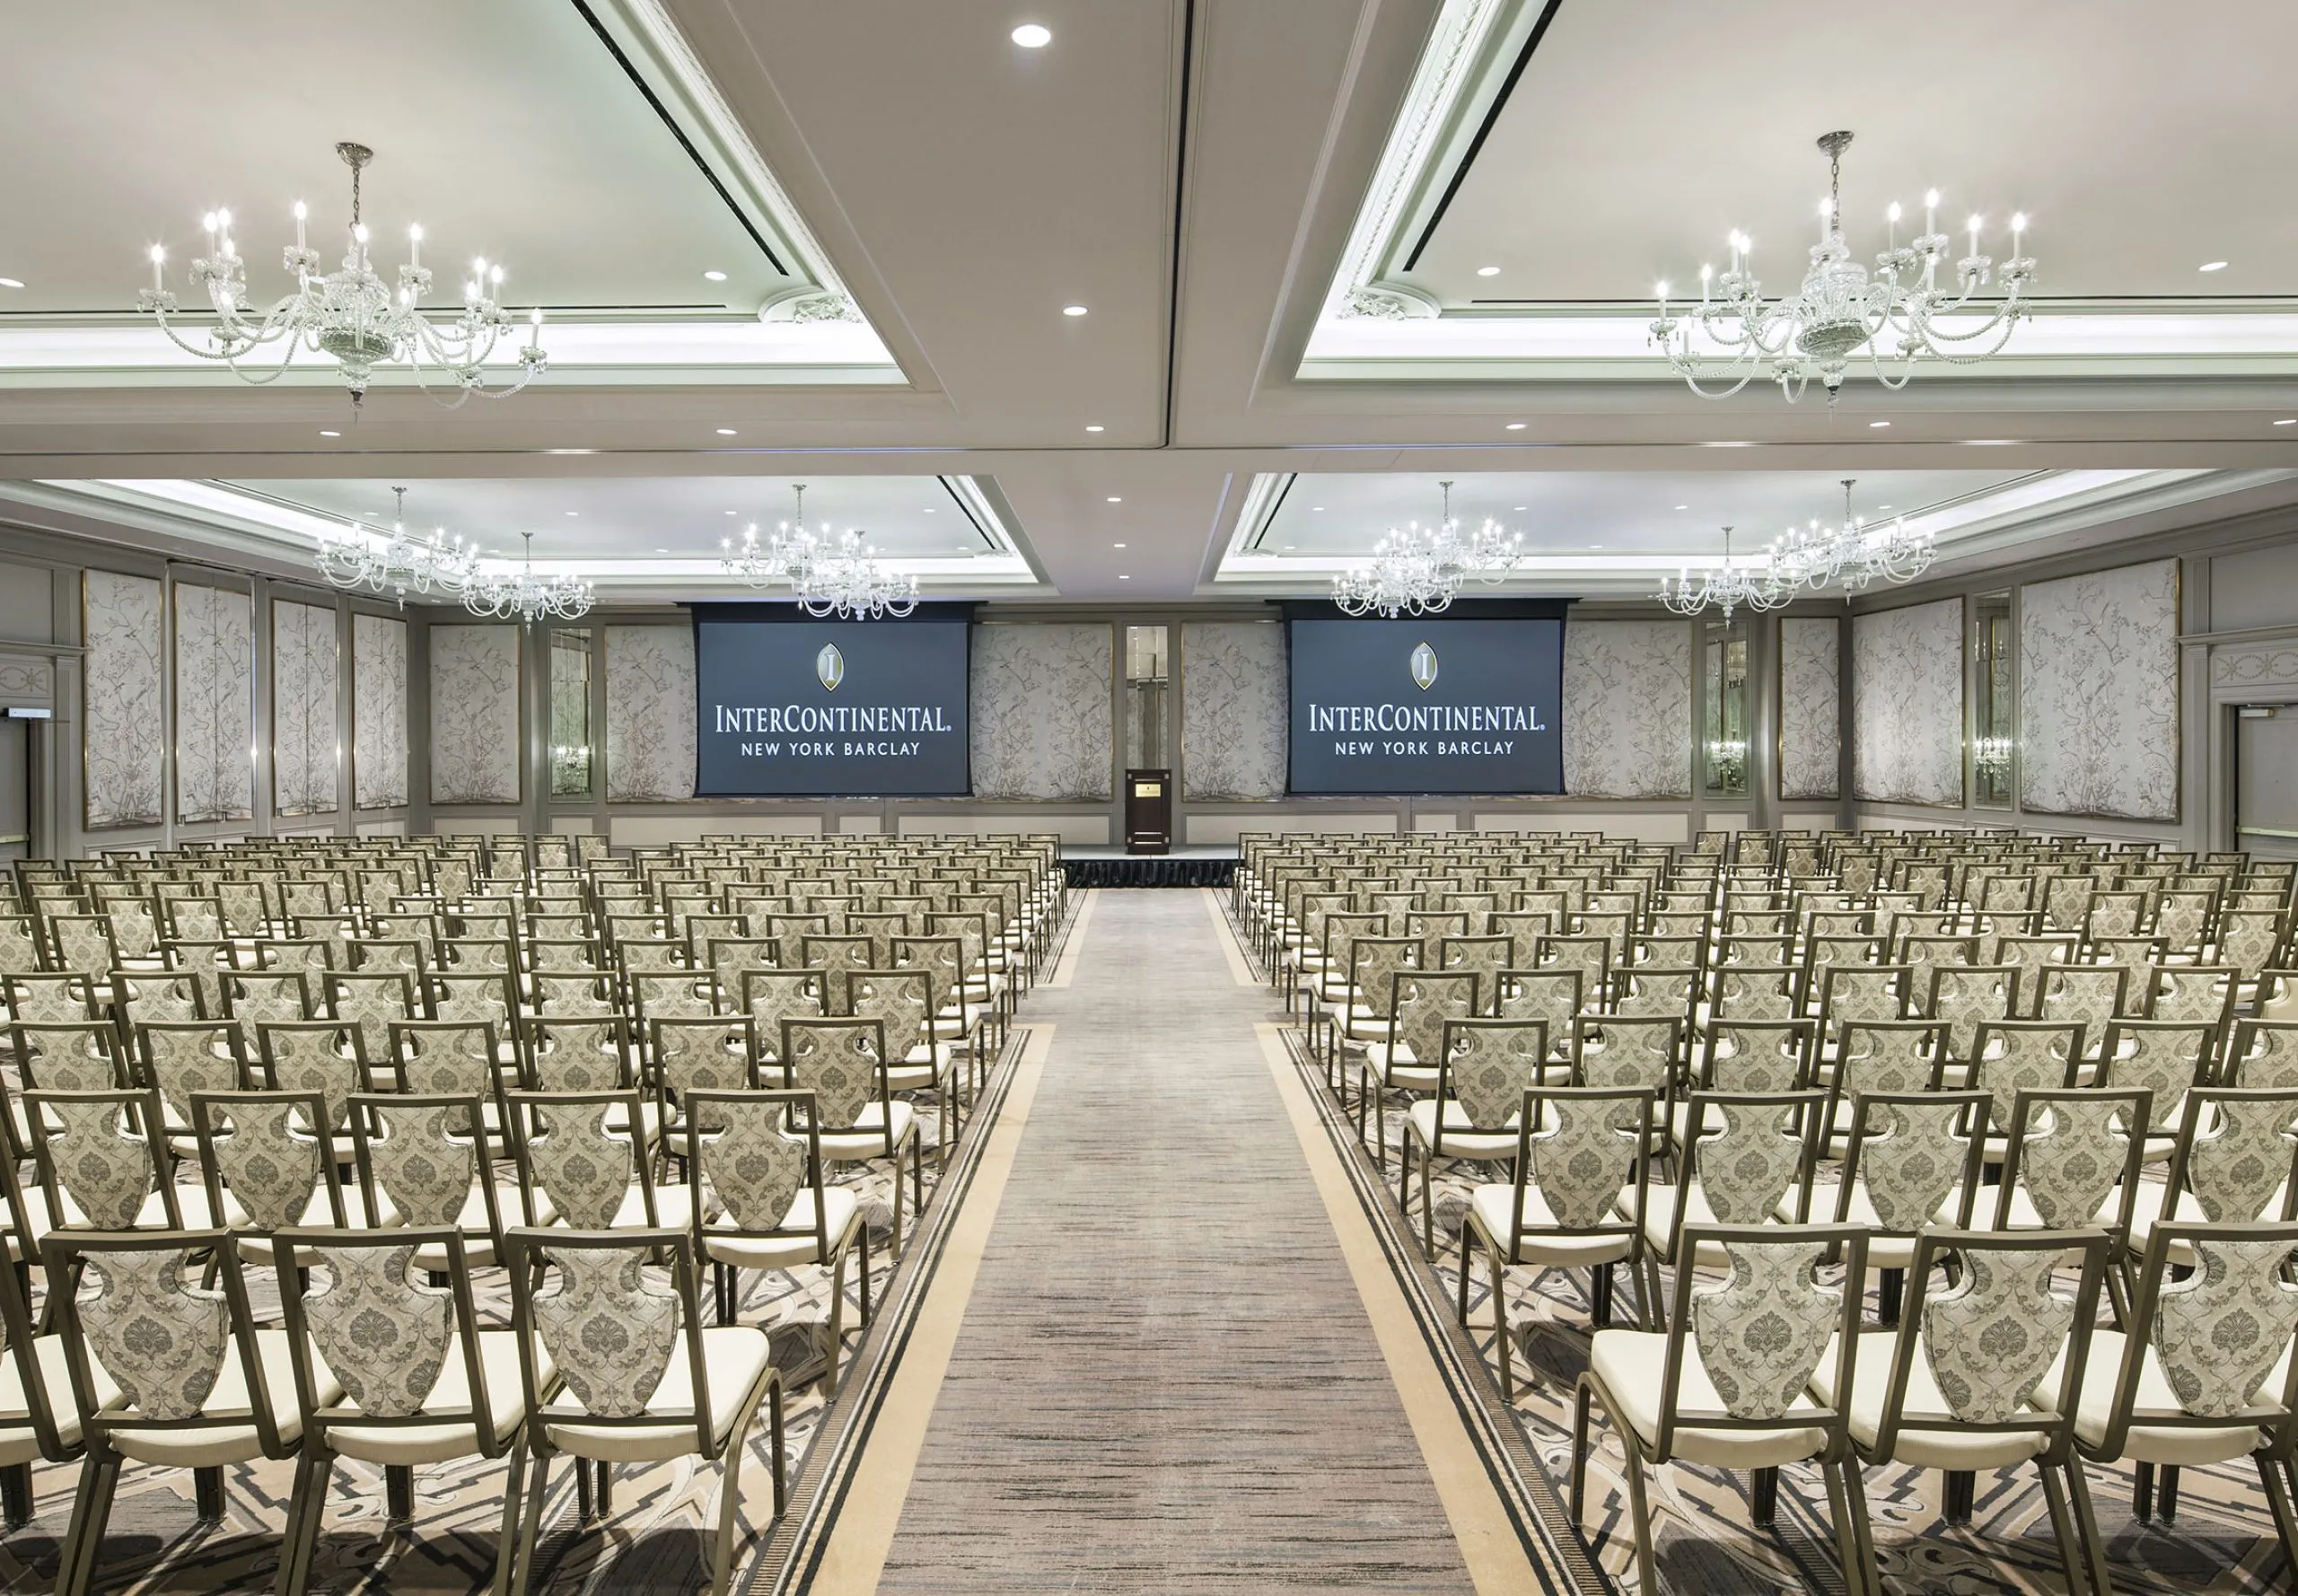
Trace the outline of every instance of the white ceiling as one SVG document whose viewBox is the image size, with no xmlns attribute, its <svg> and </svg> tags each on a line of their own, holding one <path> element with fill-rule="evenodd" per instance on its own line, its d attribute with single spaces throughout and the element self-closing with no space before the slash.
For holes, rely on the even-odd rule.
<svg viewBox="0 0 2298 1596">
<path fill-rule="evenodd" d="M 732 138 L 767 174 L 867 323 L 765 327 L 746 318 L 776 281 L 724 202 L 573 6 L 552 0 L 415 0 L 379 15 L 354 0 L 245 0 L 225 26 L 189 26 L 157 0 L 112 0 L 16 19 L 0 69 L 0 522 L 211 542 L 252 562 L 239 512 L 53 484 L 229 482 L 334 513 L 387 509 L 391 482 L 411 484 L 410 508 L 508 542 L 519 524 L 584 561 L 673 564 L 627 590 L 651 598 L 695 589 L 711 561 L 653 552 L 710 540 L 725 508 L 778 518 L 794 478 L 818 484 L 811 507 L 922 557 L 949 512 L 921 513 L 937 478 L 986 485 L 1043 599 L 1152 601 L 1302 590 L 1302 575 L 1232 558 L 1257 481 L 1332 482 L 1361 529 L 1432 511 L 1437 478 L 1512 485 L 1490 501 L 1539 537 L 1560 526 L 1648 562 L 1677 534 L 1653 506 L 1688 502 L 1683 550 L 1724 522 L 1832 513 L 1838 478 L 1931 483 L 1932 499 L 1974 480 L 2010 495 L 1962 558 L 2066 529 L 2066 503 L 2013 501 L 2019 481 L 2133 476 L 2131 491 L 2084 490 L 2083 536 L 2107 539 L 2298 499 L 2298 358 L 2281 353 L 2108 369 L 2074 358 L 2006 382 L 1928 370 L 1897 396 L 1855 381 L 1834 410 L 1758 391 L 1714 406 L 1662 380 L 1452 380 L 1391 366 L 1305 381 L 1302 364 L 1436 20 L 1452 0 L 588 0 L 615 27 L 651 18 L 678 32 Z M 1980 28 L 1946 27 L 1895 8 L 1565 4 L 1439 232 L 1425 270 L 1448 292 L 1638 296 L 1659 274 L 1688 278 L 1726 227 L 1751 228 L 1775 289 L 1793 272 L 1820 172 L 1810 140 L 1834 124 L 1859 131 L 1846 182 L 1855 219 L 1937 180 L 1958 207 L 2028 206 L 2047 293 L 2275 293 L 2298 224 L 2284 180 L 2298 133 L 2274 72 L 2298 39 L 2298 16 L 2262 0 L 2199 0 L 2171 13 L 2137 0 L 2003 0 Z M 419 215 L 443 259 L 502 255 L 516 301 L 717 308 L 659 316 L 689 353 L 652 365 L 564 360 L 517 399 L 450 411 L 380 387 L 356 422 L 330 386 L 245 389 L 213 373 L 50 359 L 39 339 L 157 335 L 126 318 L 153 237 L 186 244 L 203 208 L 232 204 L 259 294 L 298 194 L 333 217 L 338 137 L 375 145 L 370 199 L 382 237 Z M 843 325 L 869 350 L 811 366 L 803 337 Z M 1641 574 L 1582 565 L 1587 592 L 1641 592 Z M 1048 49 L 1018 50 L 1007 36 L 1024 19 L 1053 29 Z M 741 195 L 741 162 L 703 144 L 712 174 Z M 1509 323 L 1497 312 L 1414 323 L 1438 331 Z M 977 560 L 985 594 L 1016 590 Z"/>
<path fill-rule="evenodd" d="M 1901 8 L 1747 0 L 1731 5 L 1604 4 L 1564 0 L 1410 277 L 1449 304 L 1644 299 L 1662 278 L 1696 293 L 1700 264 L 1728 265 L 1723 240 L 1736 226 L 1755 239 L 1757 268 L 1776 293 L 1802 276 L 1829 171 L 1814 140 L 1833 128 L 1856 133 L 1843 173 L 1846 239 L 1861 259 L 1885 247 L 1887 206 L 1896 198 L 1919 224 L 1926 189 L 1941 190 L 1941 223 L 1962 254 L 1968 216 L 1986 218 L 1981 249 L 2002 259 L 2012 212 L 2026 211 L 2042 296 L 2298 296 L 2298 209 L 2282 200 L 2298 134 L 2287 104 L 2287 63 L 2298 54 L 2298 8 L 2280 0 L 1993 0 L 1976 27 Z"/>
</svg>

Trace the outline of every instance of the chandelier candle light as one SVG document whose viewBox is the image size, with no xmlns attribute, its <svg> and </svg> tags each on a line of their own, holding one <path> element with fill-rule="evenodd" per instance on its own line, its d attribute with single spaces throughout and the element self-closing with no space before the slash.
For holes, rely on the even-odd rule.
<svg viewBox="0 0 2298 1596">
<path fill-rule="evenodd" d="M 450 540 L 441 527 L 426 540 L 408 536 L 404 524 L 404 487 L 394 487 L 395 508 L 393 523 L 388 537 L 355 523 L 320 533 L 313 561 L 323 576 L 334 588 L 389 592 L 403 605 L 409 592 L 423 596 L 435 588 L 449 595 L 461 592 L 477 575 L 478 551 L 458 536 Z"/>
<path fill-rule="evenodd" d="M 1727 625 L 1735 609 L 1745 608 L 1760 612 L 1777 608 L 1794 596 L 1794 585 L 1782 578 L 1774 549 L 1768 549 L 1760 565 L 1734 565 L 1732 552 L 1732 527 L 1724 527 L 1724 551 L 1722 564 L 1696 574 L 1687 566 L 1674 580 L 1662 577 L 1659 600 L 1671 612 L 1688 617 L 1712 607 L 1719 609 Z"/>
<path fill-rule="evenodd" d="M 1845 493 L 1845 511 L 1841 525 L 1822 529 L 1815 520 L 1805 529 L 1792 529 L 1772 546 L 1776 571 L 1791 590 L 1806 586 L 1820 592 L 1840 583 L 1846 596 L 1877 580 L 1904 584 L 1926 572 L 1936 559 L 1935 536 L 1927 530 L 1910 529 L 1903 515 L 1890 522 L 1872 525 L 1852 513 L 1852 494 L 1856 478 L 1841 479 Z"/>
<path fill-rule="evenodd" d="M 1937 226 L 1938 190 L 1926 193 L 1925 231 L 1906 246 L 1898 241 L 1902 208 L 1896 201 L 1887 210 L 1890 247 L 1877 256 L 1873 271 L 1853 259 L 1841 229 L 1840 164 L 1854 134 L 1837 130 L 1817 140 L 1830 162 L 1830 195 L 1820 206 L 1820 240 L 1809 252 L 1810 267 L 1796 294 L 1767 303 L 1752 268 L 1750 239 L 1736 229 L 1729 236 L 1732 266 L 1719 276 L 1703 265 L 1698 307 L 1671 315 L 1669 284 L 1658 285 L 1659 317 L 1649 328 L 1672 369 L 1704 398 L 1729 398 L 1759 375 L 1769 376 L 1793 403 L 1816 373 L 1834 403 L 1853 357 L 1864 349 L 1879 382 L 1892 391 L 1906 386 L 1918 360 L 1927 355 L 1956 364 L 1976 364 L 2001 352 L 2019 320 L 2031 311 L 2025 295 L 2037 263 L 2022 253 L 2026 215 L 2013 214 L 2010 257 L 1999 265 L 1978 250 L 1983 218 L 1969 218 L 1969 252 L 1952 265 L 1952 287 L 1938 280 L 1952 242 Z M 1992 281 L 2002 294 L 1989 304 L 1975 299 Z"/>
<path fill-rule="evenodd" d="M 869 619 L 906 617 L 915 610 L 918 599 L 917 576 L 897 576 L 878 559 L 862 530 L 851 527 L 833 537 L 810 531 L 803 520 L 803 496 L 807 485 L 795 485 L 795 520 L 783 522 L 761 547 L 755 523 L 747 527 L 739 550 L 731 539 L 722 539 L 722 565 L 730 573 L 753 587 L 791 586 L 796 603 L 816 618 Z"/>
<path fill-rule="evenodd" d="M 1442 482 L 1444 512 L 1439 524 L 1425 528 L 1416 522 L 1384 533 L 1367 563 L 1333 575 L 1333 601 L 1345 614 L 1357 618 L 1371 613 L 1385 618 L 1437 613 L 1446 609 L 1469 578 L 1488 585 L 1499 583 L 1522 558 L 1522 533 L 1510 533 L 1490 518 L 1472 533 L 1465 535 L 1449 508 L 1451 479 Z"/>
<path fill-rule="evenodd" d="M 169 320 L 180 306 L 164 282 L 165 249 L 151 247 L 152 285 L 138 293 L 137 303 L 180 347 L 202 359 L 223 362 L 247 382 L 268 383 L 285 373 L 301 348 L 335 360 L 356 408 L 379 364 L 406 363 L 428 393 L 425 373 L 434 367 L 452 381 L 454 397 L 439 401 L 455 408 L 474 394 L 496 399 L 517 392 L 548 366 L 540 344 L 541 308 L 530 312 L 528 342 L 516 350 L 516 374 L 490 389 L 483 370 L 515 321 L 497 299 L 505 274 L 482 258 L 474 261 L 458 313 L 436 320 L 420 308 L 434 276 L 421 263 L 422 229 L 410 226 L 408 262 L 399 268 L 395 291 L 370 262 L 370 231 L 362 218 L 361 176 L 373 152 L 364 145 L 345 141 L 335 147 L 353 172 L 347 250 L 338 271 L 324 274 L 320 252 L 307 245 L 307 206 L 299 200 L 294 207 L 296 241 L 283 250 L 283 262 L 296 288 L 259 316 L 247 303 L 245 265 L 233 238 L 232 213 L 219 209 L 204 217 L 208 252 L 193 260 L 189 281 L 203 292 L 217 320 L 203 343 L 188 340 Z M 277 351 L 259 368 L 241 364 L 265 348 Z"/>
<path fill-rule="evenodd" d="M 592 609 L 595 592 L 591 583 L 570 573 L 549 578 L 538 577 L 531 567 L 531 531 L 522 534 L 525 544 L 524 560 L 520 569 L 475 576 L 462 592 L 464 606 L 471 613 L 492 618 L 514 618 L 522 623 L 578 618 Z"/>
</svg>

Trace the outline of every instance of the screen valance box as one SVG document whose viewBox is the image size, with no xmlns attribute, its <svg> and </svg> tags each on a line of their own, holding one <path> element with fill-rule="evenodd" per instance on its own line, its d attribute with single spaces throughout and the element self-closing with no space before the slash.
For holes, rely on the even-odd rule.
<svg viewBox="0 0 2298 1596">
<path fill-rule="evenodd" d="M 967 796 L 970 793 L 968 720 L 971 604 L 920 605 L 910 617 L 871 621 L 817 619 L 785 603 L 694 604 L 697 797 Z"/>
<path fill-rule="evenodd" d="M 1557 794 L 1563 791 L 1561 680 L 1564 625 L 1569 601 L 1495 601 L 1456 603 L 1440 616 L 1393 620 L 1346 618 L 1329 604 L 1287 604 L 1289 680 L 1288 792 L 1295 795 Z"/>
</svg>

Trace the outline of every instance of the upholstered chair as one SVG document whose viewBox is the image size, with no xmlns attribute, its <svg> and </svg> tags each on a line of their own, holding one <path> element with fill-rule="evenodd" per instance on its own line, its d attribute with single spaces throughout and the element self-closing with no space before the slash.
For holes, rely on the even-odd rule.
<svg viewBox="0 0 2298 1596">
<path fill-rule="evenodd" d="M 1435 1249 L 1430 1170 L 1439 1159 L 1487 1163 L 1514 1159 L 1518 1149 L 1518 1118 L 1524 1092 L 1540 1085 L 1548 1048 L 1544 1022 L 1452 1017 L 1443 1022 L 1440 1044 L 1434 1049 L 1437 1067 L 1428 1092 L 1408 1105 L 1400 1157 L 1399 1205 L 1408 1220 L 1412 1174 L 1417 1165 L 1425 1249 L 1433 1258 Z"/>
</svg>

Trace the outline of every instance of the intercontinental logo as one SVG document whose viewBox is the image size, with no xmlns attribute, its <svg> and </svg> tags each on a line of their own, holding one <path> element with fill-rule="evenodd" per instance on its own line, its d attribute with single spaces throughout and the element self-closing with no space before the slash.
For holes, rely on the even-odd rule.
<svg viewBox="0 0 2298 1596">
<path fill-rule="evenodd" d="M 845 673 L 843 657 L 839 649 L 833 644 L 826 644 L 819 652 L 815 660 L 815 668 L 818 680 L 826 691 L 835 691 L 842 680 Z"/>
<path fill-rule="evenodd" d="M 1409 671 L 1414 683 L 1425 692 L 1434 685 L 1439 674 L 1439 666 L 1436 653 L 1426 641 L 1421 641 L 1412 651 L 1409 656 Z"/>
</svg>

